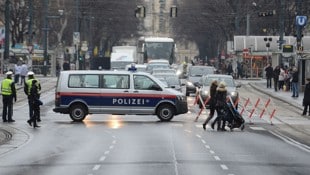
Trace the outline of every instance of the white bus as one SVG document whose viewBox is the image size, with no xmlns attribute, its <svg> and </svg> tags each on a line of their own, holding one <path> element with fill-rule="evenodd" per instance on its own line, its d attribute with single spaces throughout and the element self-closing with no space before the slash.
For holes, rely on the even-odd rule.
<svg viewBox="0 0 310 175">
<path fill-rule="evenodd" d="M 140 55 L 140 58 L 139 63 L 147 63 L 151 60 L 156 60 L 161 59 L 168 60 L 170 65 L 171 64 L 176 63 L 176 47 L 174 39 L 167 37 L 141 37 L 138 42 L 138 51 Z"/>
</svg>

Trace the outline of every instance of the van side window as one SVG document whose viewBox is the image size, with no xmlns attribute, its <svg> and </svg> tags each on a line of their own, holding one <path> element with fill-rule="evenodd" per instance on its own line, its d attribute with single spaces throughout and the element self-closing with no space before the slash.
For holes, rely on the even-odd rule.
<svg viewBox="0 0 310 175">
<path fill-rule="evenodd" d="M 129 87 L 129 75 L 125 75 L 119 74 L 109 75 L 107 74 L 103 76 L 103 88 L 114 89 L 128 89 Z"/>
<path fill-rule="evenodd" d="M 99 75 L 95 75 L 87 74 L 85 75 L 70 75 L 69 78 L 69 82 L 68 87 L 75 88 L 99 88 Z"/>
<path fill-rule="evenodd" d="M 134 88 L 140 90 L 151 90 L 151 87 L 154 85 L 156 85 L 156 81 L 155 83 L 153 80 L 146 76 L 142 75 L 134 75 Z"/>
</svg>

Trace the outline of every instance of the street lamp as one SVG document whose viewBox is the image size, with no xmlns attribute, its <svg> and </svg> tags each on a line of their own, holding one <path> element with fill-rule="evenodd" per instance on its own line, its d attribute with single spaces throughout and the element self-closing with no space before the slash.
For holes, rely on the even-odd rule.
<svg viewBox="0 0 310 175">
<path fill-rule="evenodd" d="M 10 45 L 9 47 L 10 43 L 10 25 L 11 21 L 10 16 L 10 0 L 6 0 L 5 5 L 5 35 L 4 52 L 4 56 L 2 61 L 1 59 L 1 70 L 3 74 L 4 72 L 4 61 L 5 59 L 9 59 Z"/>
<path fill-rule="evenodd" d="M 267 54 L 267 59 L 268 63 L 272 63 L 271 62 L 269 55 L 270 42 L 272 42 L 272 38 L 270 36 L 269 38 L 265 37 L 264 40 L 266 44 Z"/>
</svg>

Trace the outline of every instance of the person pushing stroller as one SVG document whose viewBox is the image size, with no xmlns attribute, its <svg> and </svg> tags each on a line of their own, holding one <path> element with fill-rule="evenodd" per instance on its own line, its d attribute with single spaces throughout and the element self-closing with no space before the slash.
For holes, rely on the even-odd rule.
<svg viewBox="0 0 310 175">
<path fill-rule="evenodd" d="M 226 122 L 226 118 L 227 110 L 225 110 L 227 98 L 227 91 L 225 82 L 220 82 L 216 90 L 216 103 L 215 107 L 217 112 L 217 118 L 212 122 L 211 127 L 213 130 L 214 128 L 214 126 L 217 122 L 217 130 L 220 131 L 226 131 L 225 126 Z"/>
</svg>

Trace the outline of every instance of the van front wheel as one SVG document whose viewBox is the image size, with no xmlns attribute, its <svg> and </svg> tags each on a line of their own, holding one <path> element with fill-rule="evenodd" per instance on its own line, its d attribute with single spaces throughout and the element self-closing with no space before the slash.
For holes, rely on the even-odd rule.
<svg viewBox="0 0 310 175">
<path fill-rule="evenodd" d="M 174 107 L 172 105 L 166 104 L 162 104 L 164 105 L 160 105 L 157 110 L 157 114 L 158 118 L 162 121 L 170 121 L 174 116 L 175 110 L 174 112 Z"/>
<path fill-rule="evenodd" d="M 84 105 L 78 104 L 76 104 L 70 107 L 70 116 L 73 121 L 79 122 L 83 121 L 87 114 L 86 113 L 86 109 Z"/>
</svg>

